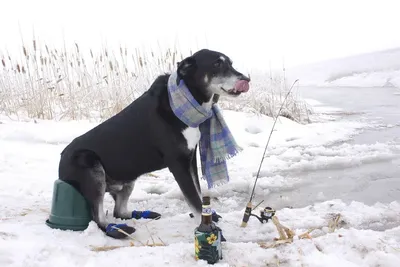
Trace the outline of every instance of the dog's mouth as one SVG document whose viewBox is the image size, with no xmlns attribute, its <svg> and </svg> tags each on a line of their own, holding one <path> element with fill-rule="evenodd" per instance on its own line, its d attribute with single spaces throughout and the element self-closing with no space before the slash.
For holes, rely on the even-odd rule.
<svg viewBox="0 0 400 267">
<path fill-rule="evenodd" d="M 235 84 L 234 88 L 230 89 L 220 88 L 223 90 L 227 93 L 231 95 L 237 96 L 248 91 L 249 89 L 249 82 L 245 80 L 238 80 Z"/>
</svg>

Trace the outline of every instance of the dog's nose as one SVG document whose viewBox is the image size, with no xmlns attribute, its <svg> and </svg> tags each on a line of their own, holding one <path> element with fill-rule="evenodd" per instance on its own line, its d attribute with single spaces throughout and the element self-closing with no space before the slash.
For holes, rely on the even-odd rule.
<svg viewBox="0 0 400 267">
<path fill-rule="evenodd" d="M 244 81 L 250 82 L 250 78 L 242 74 L 240 78 L 240 80 L 246 80 Z"/>
</svg>

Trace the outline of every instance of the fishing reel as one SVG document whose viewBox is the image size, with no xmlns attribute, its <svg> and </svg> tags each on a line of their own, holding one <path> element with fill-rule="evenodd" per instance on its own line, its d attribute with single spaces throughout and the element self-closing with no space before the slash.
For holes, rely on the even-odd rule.
<svg viewBox="0 0 400 267">
<path fill-rule="evenodd" d="M 262 224 L 266 223 L 270 220 L 271 220 L 274 215 L 277 212 L 270 207 L 266 207 L 260 211 L 260 216 L 256 215 L 257 214 L 252 213 L 263 201 L 260 202 L 260 203 L 253 208 L 251 202 L 248 203 L 246 207 L 244 215 L 242 221 L 241 227 L 246 227 L 249 220 L 251 216 L 253 216 L 257 218 Z"/>
<path fill-rule="evenodd" d="M 260 211 L 260 216 L 255 215 L 257 214 L 250 213 L 250 216 L 253 216 L 257 218 L 260 222 L 260 223 L 264 224 L 264 220 L 266 224 L 269 220 L 271 220 L 273 216 L 274 216 L 276 211 L 274 210 L 270 207 L 265 207 L 264 209 Z"/>
</svg>

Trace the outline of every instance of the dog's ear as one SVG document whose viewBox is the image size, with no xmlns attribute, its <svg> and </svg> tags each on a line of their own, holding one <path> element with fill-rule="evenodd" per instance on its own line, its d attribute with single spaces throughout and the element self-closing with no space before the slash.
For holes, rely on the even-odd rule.
<svg viewBox="0 0 400 267">
<path fill-rule="evenodd" d="M 192 57 L 188 57 L 186 58 L 180 62 L 178 62 L 178 65 L 177 70 L 178 74 L 182 77 L 188 74 L 195 69 L 196 65 L 196 62 L 194 58 Z"/>
</svg>

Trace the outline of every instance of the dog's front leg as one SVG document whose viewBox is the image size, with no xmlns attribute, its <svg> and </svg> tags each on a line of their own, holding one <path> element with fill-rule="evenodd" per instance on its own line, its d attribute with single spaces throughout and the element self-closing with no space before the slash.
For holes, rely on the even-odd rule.
<svg viewBox="0 0 400 267">
<path fill-rule="evenodd" d="M 202 206 L 201 195 L 200 188 L 197 175 L 195 175 L 195 171 L 197 174 L 197 169 L 193 171 L 193 165 L 192 158 L 196 156 L 191 154 L 189 155 L 182 155 L 175 158 L 167 163 L 169 169 L 174 176 L 185 198 L 188 203 L 194 214 L 198 215 L 198 219 L 200 217 Z"/>
<path fill-rule="evenodd" d="M 197 188 L 199 192 L 199 195 L 201 195 L 201 190 L 199 177 L 198 173 L 197 162 L 196 154 L 197 148 L 198 147 L 196 144 L 196 146 L 193 152 L 192 151 L 190 167 L 191 167 L 191 173 L 192 177 L 195 182 Z"/>
<path fill-rule="evenodd" d="M 191 173 L 192 173 L 198 189 L 200 194 L 201 194 L 201 190 L 200 183 L 197 166 L 197 160 L 196 155 L 197 145 L 193 153 L 191 161 Z M 214 211 L 212 215 L 212 218 L 214 222 L 218 222 L 220 218 L 222 218 L 221 216 Z"/>
</svg>

